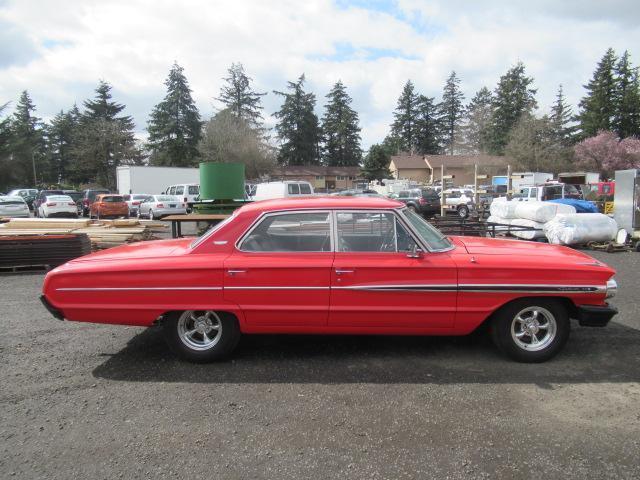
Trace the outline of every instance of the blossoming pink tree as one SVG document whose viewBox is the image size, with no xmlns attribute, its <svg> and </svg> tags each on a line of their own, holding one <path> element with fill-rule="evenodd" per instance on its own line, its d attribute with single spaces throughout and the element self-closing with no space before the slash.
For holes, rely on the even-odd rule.
<svg viewBox="0 0 640 480">
<path fill-rule="evenodd" d="M 575 149 L 576 166 L 587 171 L 599 171 L 602 177 L 612 177 L 615 170 L 635 168 L 640 168 L 640 139 L 634 137 L 630 137 L 620 140 L 613 132 L 607 131 L 600 131 L 596 136 L 588 138 L 575 145 Z"/>
</svg>

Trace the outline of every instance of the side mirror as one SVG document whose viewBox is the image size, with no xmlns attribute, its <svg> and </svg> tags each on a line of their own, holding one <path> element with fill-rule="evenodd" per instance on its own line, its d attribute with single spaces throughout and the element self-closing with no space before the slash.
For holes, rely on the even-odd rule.
<svg viewBox="0 0 640 480">
<path fill-rule="evenodd" d="M 410 258 L 422 258 L 423 256 L 423 250 L 421 249 L 414 243 L 411 248 L 411 250 L 407 253 L 407 257 Z"/>
</svg>

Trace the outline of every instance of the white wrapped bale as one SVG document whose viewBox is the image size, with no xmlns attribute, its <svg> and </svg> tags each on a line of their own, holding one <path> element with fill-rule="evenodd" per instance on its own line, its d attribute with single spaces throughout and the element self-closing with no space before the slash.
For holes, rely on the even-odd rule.
<svg viewBox="0 0 640 480">
<path fill-rule="evenodd" d="M 551 220 L 559 213 L 568 214 L 575 214 L 576 210 L 573 206 L 549 202 L 530 201 L 528 202 L 519 202 L 517 205 L 515 210 L 516 218 L 525 219 L 540 223 L 545 223 Z"/>
<path fill-rule="evenodd" d="M 487 223 L 496 223 L 501 225 L 499 226 L 489 226 L 490 231 L 501 232 L 509 232 L 509 226 L 513 220 L 492 215 L 487 218 Z"/>
<path fill-rule="evenodd" d="M 556 244 L 567 245 L 584 244 L 590 242 L 606 242 L 615 238 L 618 228 L 616 221 L 606 215 L 598 213 L 584 213 L 582 214 L 559 214 L 550 221 L 545 224 L 544 229 L 545 234 L 550 243 Z"/>
<path fill-rule="evenodd" d="M 498 198 L 493 201 L 490 205 L 490 212 L 491 216 L 498 217 L 504 219 L 511 219 L 518 218 L 516 214 L 516 207 L 521 202 L 513 201 L 507 201 L 506 199 Z"/>
<path fill-rule="evenodd" d="M 513 219 L 511 222 L 511 226 L 515 226 L 528 227 L 534 228 L 537 230 L 525 230 L 511 229 L 510 232 L 513 235 L 519 238 L 527 240 L 533 240 L 545 237 L 544 226 L 546 224 L 526 219 Z"/>
</svg>

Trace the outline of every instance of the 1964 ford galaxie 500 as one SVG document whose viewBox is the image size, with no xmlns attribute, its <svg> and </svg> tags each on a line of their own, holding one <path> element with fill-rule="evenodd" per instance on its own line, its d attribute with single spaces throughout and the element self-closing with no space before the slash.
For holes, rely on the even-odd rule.
<svg viewBox="0 0 640 480">
<path fill-rule="evenodd" d="M 191 361 L 210 361 L 230 354 L 243 333 L 437 335 L 466 335 L 488 321 L 493 339 L 500 350 L 517 361 L 538 362 L 552 358 L 568 340 L 571 318 L 586 326 L 605 326 L 617 311 L 605 302 L 616 291 L 613 269 L 582 253 L 564 247 L 520 241 L 465 237 L 445 237 L 402 203 L 382 198 L 352 197 L 313 197 L 259 202 L 241 207 L 234 215 L 198 239 L 161 240 L 117 247 L 74 260 L 47 273 L 43 288 L 43 302 L 55 317 L 75 321 L 146 326 L 161 324 L 170 349 Z"/>
</svg>

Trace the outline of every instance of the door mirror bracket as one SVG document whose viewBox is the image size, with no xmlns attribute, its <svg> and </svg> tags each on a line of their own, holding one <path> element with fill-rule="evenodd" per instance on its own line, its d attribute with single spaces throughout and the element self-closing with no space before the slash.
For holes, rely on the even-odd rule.
<svg viewBox="0 0 640 480">
<path fill-rule="evenodd" d="M 414 243 L 411 248 L 407 253 L 407 257 L 410 258 L 422 258 L 423 256 L 423 250 L 421 249 Z"/>
</svg>

